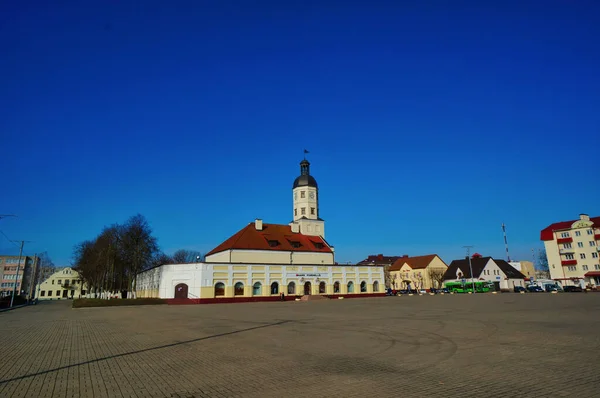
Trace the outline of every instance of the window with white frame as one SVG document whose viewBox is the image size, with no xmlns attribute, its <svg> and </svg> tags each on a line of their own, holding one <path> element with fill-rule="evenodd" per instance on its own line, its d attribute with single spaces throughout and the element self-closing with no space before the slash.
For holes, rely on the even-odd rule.
<svg viewBox="0 0 600 398">
<path fill-rule="evenodd" d="M 565 243 L 563 246 L 564 249 L 568 249 L 572 248 L 572 244 L 570 243 Z"/>
<path fill-rule="evenodd" d="M 572 254 L 566 254 L 565 257 L 566 259 L 570 260 L 574 259 L 574 255 Z"/>
<path fill-rule="evenodd" d="M 577 270 L 577 266 L 569 266 L 567 267 L 568 271 L 575 271 Z"/>
<path fill-rule="evenodd" d="M 583 271 L 587 271 L 588 270 L 588 266 L 586 265 L 582 265 L 582 267 Z"/>
<path fill-rule="evenodd" d="M 596 245 L 595 241 L 589 241 L 589 245 L 592 247 L 596 246 Z"/>
<path fill-rule="evenodd" d="M 593 267 L 595 267 L 595 270 L 600 270 L 600 264 L 597 264 Z"/>
<path fill-rule="evenodd" d="M 583 248 L 584 247 L 583 242 L 578 242 L 578 246 L 579 248 Z"/>
<path fill-rule="evenodd" d="M 585 259 L 586 257 L 585 253 L 580 253 L 580 259 Z"/>
<path fill-rule="evenodd" d="M 581 232 L 579 231 L 575 231 L 575 236 L 580 236 L 581 234 Z"/>
<path fill-rule="evenodd" d="M 592 254 L 592 258 L 598 258 L 598 253 L 597 252 L 593 252 Z"/>
<path fill-rule="evenodd" d="M 568 238 L 570 236 L 569 233 L 570 232 L 564 232 L 562 233 L 561 234 L 561 238 Z"/>
<path fill-rule="evenodd" d="M 593 235 L 593 230 L 592 229 L 588 229 L 587 232 L 588 235 Z"/>
</svg>

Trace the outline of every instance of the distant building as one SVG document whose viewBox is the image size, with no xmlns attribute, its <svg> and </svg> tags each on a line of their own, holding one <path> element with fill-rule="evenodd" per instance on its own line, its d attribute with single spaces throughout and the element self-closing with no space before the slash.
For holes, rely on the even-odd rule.
<svg viewBox="0 0 600 398">
<path fill-rule="evenodd" d="M 403 256 L 385 256 L 382 254 L 378 254 L 376 255 L 370 255 L 364 260 L 363 260 L 356 264 L 359 266 L 376 266 L 383 267 L 384 272 L 385 276 L 385 288 L 393 288 L 389 270 L 392 265 Z M 408 257 L 406 254 L 404 257 Z"/>
<path fill-rule="evenodd" d="M 67 267 L 60 270 L 54 273 L 40 284 L 38 284 L 35 290 L 35 296 L 40 300 L 67 299 L 79 298 L 83 296 L 87 293 L 82 283 L 80 275 L 72 269 Z"/>
<path fill-rule="evenodd" d="M 580 219 L 553 223 L 541 231 L 540 238 L 544 242 L 551 279 L 559 281 L 564 285 L 600 286 L 600 264 L 599 260 L 600 242 L 600 217 L 591 218 L 585 214 L 580 214 Z"/>
<path fill-rule="evenodd" d="M 491 257 L 484 257 L 476 253 L 471 258 L 470 264 L 468 256 L 467 258 L 452 261 L 447 270 L 444 276 L 444 281 L 458 281 L 465 279 L 467 283 L 474 281 L 485 281 L 494 283 L 497 291 L 504 290 L 512 290 L 517 286 L 525 286 L 525 276 L 520 272 L 510 265 L 505 260 L 495 259 Z M 473 276 L 471 276 L 471 267 L 473 271 Z"/>
<path fill-rule="evenodd" d="M 436 254 L 417 256 L 412 257 L 404 256 L 396 260 L 389 270 L 390 271 L 391 287 L 395 289 L 406 289 L 410 283 L 411 289 L 423 289 L 440 288 L 445 274 L 449 266 Z"/>
<path fill-rule="evenodd" d="M 508 263 L 518 271 L 521 272 L 526 278 L 530 278 L 532 277 L 537 278 L 537 273 L 534 266 L 533 262 L 529 261 L 512 261 Z"/>
<path fill-rule="evenodd" d="M 19 264 L 19 256 L 5 255 L 0 255 L 0 296 L 11 296 L 16 286 L 16 295 L 27 297 L 32 297 L 33 289 L 33 275 L 34 271 L 39 265 L 39 257 L 22 256 Z"/>
</svg>

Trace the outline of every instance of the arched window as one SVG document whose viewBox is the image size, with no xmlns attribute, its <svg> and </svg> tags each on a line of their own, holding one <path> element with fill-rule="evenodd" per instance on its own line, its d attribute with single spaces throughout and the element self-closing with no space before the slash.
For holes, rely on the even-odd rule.
<svg viewBox="0 0 600 398">
<path fill-rule="evenodd" d="M 255 282 L 253 286 L 253 295 L 256 296 L 261 295 L 262 293 L 262 286 L 260 282 Z"/>
<path fill-rule="evenodd" d="M 367 292 L 367 285 L 365 281 L 362 281 L 360 285 L 360 292 L 362 293 Z"/>
<path fill-rule="evenodd" d="M 376 282 L 373 282 L 373 292 L 378 292 L 379 290 L 379 285 L 378 281 L 374 281 Z"/>
<path fill-rule="evenodd" d="M 349 283 L 348 281 L 347 289 L 348 293 L 353 293 L 354 291 L 354 285 L 352 281 L 350 281 Z"/>
<path fill-rule="evenodd" d="M 225 292 L 225 284 L 221 282 L 220 282 L 215 285 L 215 297 L 222 296 L 224 296 Z"/>
<path fill-rule="evenodd" d="M 273 282 L 271 285 L 271 294 L 279 294 L 279 286 L 277 282 Z"/>
<path fill-rule="evenodd" d="M 340 285 L 339 281 L 336 281 L 334 284 L 334 293 L 340 293 Z"/>
<path fill-rule="evenodd" d="M 323 281 L 319 283 L 319 294 L 325 294 L 326 292 L 326 283 Z"/>
<path fill-rule="evenodd" d="M 234 286 L 234 295 L 236 296 L 240 296 L 244 295 L 244 284 L 241 282 L 237 282 Z"/>
<path fill-rule="evenodd" d="M 296 287 L 294 282 L 290 282 L 288 285 L 287 292 L 288 295 L 294 295 L 296 292 Z"/>
</svg>

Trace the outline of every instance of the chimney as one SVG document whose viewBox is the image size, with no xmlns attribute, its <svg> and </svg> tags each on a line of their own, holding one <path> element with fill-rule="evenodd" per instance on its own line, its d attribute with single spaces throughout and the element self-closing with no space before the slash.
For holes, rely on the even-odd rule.
<svg viewBox="0 0 600 398">
<path fill-rule="evenodd" d="M 263 223 L 262 219 L 255 219 L 255 229 L 258 231 L 262 231 L 263 229 Z"/>
<path fill-rule="evenodd" d="M 378 254 L 377 257 L 378 260 L 383 260 L 383 254 Z"/>
<path fill-rule="evenodd" d="M 405 254 L 401 257 L 404 258 L 408 258 L 409 256 Z"/>
<path fill-rule="evenodd" d="M 297 223 L 291 223 L 291 231 L 294 233 L 299 233 L 299 224 Z"/>
<path fill-rule="evenodd" d="M 590 221 L 590 219 L 589 215 L 585 214 L 580 214 L 579 217 L 580 215 L 580 220 L 586 221 Z"/>
</svg>

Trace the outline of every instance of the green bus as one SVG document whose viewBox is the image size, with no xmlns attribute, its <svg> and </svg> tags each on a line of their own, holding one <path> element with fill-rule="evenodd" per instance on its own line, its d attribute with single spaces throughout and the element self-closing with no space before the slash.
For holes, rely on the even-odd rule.
<svg viewBox="0 0 600 398">
<path fill-rule="evenodd" d="M 463 285 L 462 281 L 452 281 L 450 282 L 446 282 L 445 286 L 450 292 L 459 293 L 464 293 L 473 292 L 473 283 L 467 280 Z M 475 288 L 475 292 L 480 293 L 484 293 L 492 291 L 495 291 L 495 287 L 493 283 L 485 281 L 474 281 Z"/>
</svg>

